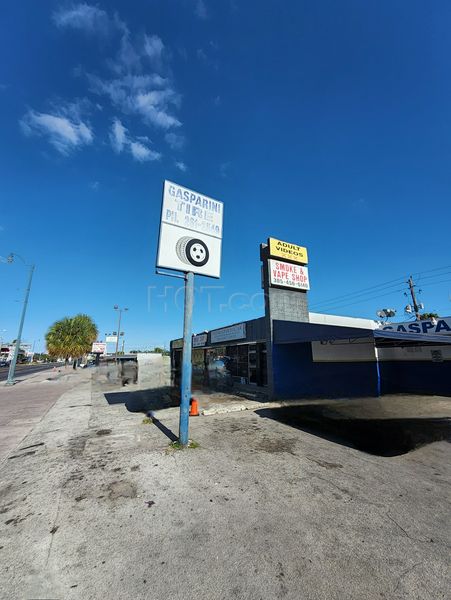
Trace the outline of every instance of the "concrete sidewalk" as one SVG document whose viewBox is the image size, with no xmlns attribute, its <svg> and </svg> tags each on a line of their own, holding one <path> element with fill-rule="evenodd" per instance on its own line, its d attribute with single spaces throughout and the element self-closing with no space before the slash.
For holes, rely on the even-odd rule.
<svg viewBox="0 0 451 600">
<path fill-rule="evenodd" d="M 50 408 L 63 393 L 75 386 L 81 381 L 90 379 L 90 374 L 85 370 L 66 368 L 62 367 L 53 370 L 49 370 L 22 376 L 15 385 L 10 387 L 0 384 L 0 463 L 6 459 L 7 455 L 17 447 L 25 436 L 36 426 Z"/>
<path fill-rule="evenodd" d="M 127 412 L 122 403 L 108 405 L 103 394 L 86 381 L 62 395 L 0 469 L 0 516 L 1 598 L 116 599 L 293 599 L 355 600 L 383 598 L 436 600 L 448 597 L 450 560 L 449 485 L 451 478 L 450 444 L 441 441 L 407 454 L 390 458 L 372 456 L 316 436 L 250 410 L 191 419 L 191 437 L 199 443 L 199 448 L 180 451 L 169 449 L 169 438 L 177 432 L 177 415 L 173 408 L 156 424 L 143 424 L 143 414 Z"/>
</svg>

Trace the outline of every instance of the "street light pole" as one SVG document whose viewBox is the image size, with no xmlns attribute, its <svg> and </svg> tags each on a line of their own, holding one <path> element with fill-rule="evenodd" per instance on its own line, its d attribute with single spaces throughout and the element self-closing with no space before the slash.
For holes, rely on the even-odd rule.
<svg viewBox="0 0 451 600">
<path fill-rule="evenodd" d="M 26 265 L 30 267 L 28 282 L 25 294 L 19 328 L 14 350 L 13 357 L 10 364 L 7 381 L 6 381 L 5 385 L 9 386 L 14 385 L 15 381 L 14 380 L 16 364 L 21 342 L 22 333 L 29 297 L 35 265 Z M 26 264 L 24 260 L 18 255 L 11 253 L 8 257 L 8 262 L 12 263 L 14 259 L 14 256 L 18 256 Z"/>
<path fill-rule="evenodd" d="M 118 358 L 119 338 L 120 335 L 121 319 L 122 312 L 128 311 L 128 308 L 126 308 L 120 309 L 118 305 L 114 305 L 114 310 L 118 311 L 118 327 L 116 339 L 116 341 L 115 358 L 117 363 Z"/>
</svg>

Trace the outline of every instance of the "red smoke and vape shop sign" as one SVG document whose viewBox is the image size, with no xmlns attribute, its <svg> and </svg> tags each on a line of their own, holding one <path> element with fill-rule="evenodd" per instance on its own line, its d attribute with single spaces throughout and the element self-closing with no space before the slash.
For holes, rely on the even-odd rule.
<svg viewBox="0 0 451 600">
<path fill-rule="evenodd" d="M 308 271 L 308 267 L 298 265 L 271 259 L 269 260 L 270 276 L 270 283 L 271 285 L 284 287 L 306 291 L 310 289 Z"/>
</svg>

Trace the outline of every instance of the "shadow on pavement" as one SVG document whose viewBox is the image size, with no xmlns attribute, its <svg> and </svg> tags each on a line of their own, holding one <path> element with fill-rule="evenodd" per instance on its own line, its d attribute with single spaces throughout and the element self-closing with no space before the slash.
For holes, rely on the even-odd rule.
<svg viewBox="0 0 451 600">
<path fill-rule="evenodd" d="M 157 410 L 171 407 L 179 405 L 179 400 L 173 392 L 173 388 L 166 386 L 165 387 L 153 388 L 142 390 L 118 391 L 104 392 L 105 398 L 110 405 L 123 404 L 129 412 L 142 412 L 146 413 L 151 410 Z"/>
<path fill-rule="evenodd" d="M 109 405 L 123 404 L 128 411 L 133 413 L 142 412 L 147 414 L 152 411 L 179 405 L 179 400 L 173 392 L 173 388 L 168 387 L 154 388 L 143 390 L 108 392 L 103 393 Z M 178 437 L 158 419 L 151 415 L 153 424 L 172 442 L 177 441 Z"/>
<path fill-rule="evenodd" d="M 312 406 L 298 406 L 269 409 L 263 409 L 255 411 L 260 417 L 272 419 L 345 446 L 352 447 L 370 454 L 388 457 L 404 454 L 414 449 L 436 441 L 446 441 L 451 442 L 451 418 L 380 418 L 373 419 L 353 418 L 334 409 L 329 405 L 314 405 Z"/>
<path fill-rule="evenodd" d="M 153 424 L 163 433 L 173 442 L 178 441 L 178 436 L 176 435 L 167 427 L 159 420 L 154 417 L 152 417 Z"/>
</svg>

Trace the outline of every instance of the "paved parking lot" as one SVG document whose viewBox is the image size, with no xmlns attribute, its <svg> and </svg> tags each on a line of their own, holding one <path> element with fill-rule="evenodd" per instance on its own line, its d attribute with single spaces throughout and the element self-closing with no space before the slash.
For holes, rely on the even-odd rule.
<svg viewBox="0 0 451 600">
<path fill-rule="evenodd" d="M 438 440 L 410 452 L 389 457 L 374 455 L 259 410 L 191 418 L 191 436 L 200 447 L 179 452 L 169 447 L 171 434 L 177 434 L 177 410 L 172 407 L 160 413 L 157 424 L 144 423 L 142 414 L 128 412 L 122 403 L 108 404 L 103 394 L 86 382 L 61 396 L 0 472 L 0 534 L 2 583 L 4 598 L 89 598 L 184 599 L 188 598 L 273 599 L 445 599 L 450 587 L 450 562 L 449 485 L 451 481 L 451 444 Z"/>
</svg>

